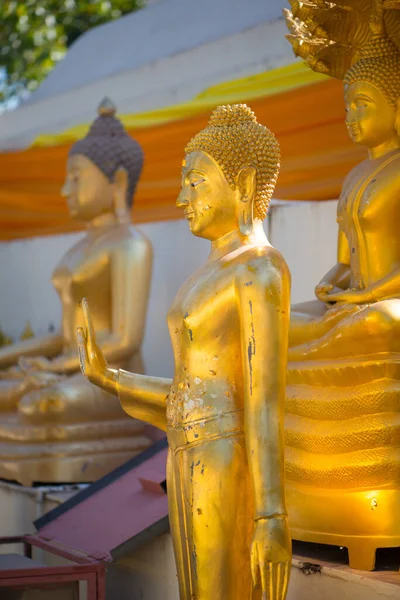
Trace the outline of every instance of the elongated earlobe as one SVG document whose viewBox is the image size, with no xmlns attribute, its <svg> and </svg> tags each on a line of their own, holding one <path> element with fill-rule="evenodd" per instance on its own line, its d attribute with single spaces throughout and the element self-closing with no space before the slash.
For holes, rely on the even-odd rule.
<svg viewBox="0 0 400 600">
<path fill-rule="evenodd" d="M 239 228 L 242 235 L 249 236 L 253 233 L 253 204 L 250 198 L 245 197 L 240 199 L 240 203 L 238 208 L 238 212 Z"/>
<path fill-rule="evenodd" d="M 116 217 L 119 222 L 125 222 L 129 220 L 129 212 L 126 199 L 128 180 L 127 171 L 123 168 L 119 168 L 115 174 L 114 179 L 114 212 Z"/>
<path fill-rule="evenodd" d="M 400 100 L 399 98 L 397 105 L 397 110 L 395 124 L 395 128 L 398 136 L 399 135 L 400 137 Z"/>
<path fill-rule="evenodd" d="M 256 188 L 256 170 L 252 167 L 244 167 L 238 175 L 237 184 L 239 195 L 237 203 L 237 209 L 239 228 L 242 235 L 249 236 L 253 233 L 254 213 L 254 203 Z"/>
</svg>

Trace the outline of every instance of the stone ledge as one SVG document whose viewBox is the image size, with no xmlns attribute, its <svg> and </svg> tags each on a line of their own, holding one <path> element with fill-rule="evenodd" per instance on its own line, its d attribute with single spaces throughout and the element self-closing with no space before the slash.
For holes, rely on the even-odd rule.
<svg viewBox="0 0 400 600">
<path fill-rule="evenodd" d="M 358 571 L 350 568 L 347 564 L 347 554 L 346 550 L 323 545 L 293 542 L 293 564 L 288 596 L 287 600 L 337 600 L 343 598 L 366 600 L 400 600 L 400 575 L 399 571 L 400 559 L 400 549 L 395 549 L 378 554 L 377 570 L 372 572 Z"/>
</svg>

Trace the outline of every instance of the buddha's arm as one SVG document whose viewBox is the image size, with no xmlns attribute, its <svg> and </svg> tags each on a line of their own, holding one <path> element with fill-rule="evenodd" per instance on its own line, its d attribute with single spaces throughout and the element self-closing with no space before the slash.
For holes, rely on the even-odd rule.
<svg viewBox="0 0 400 600">
<path fill-rule="evenodd" d="M 36 337 L 18 342 L 9 346 L 6 346 L 0 349 L 0 369 L 6 368 L 15 365 L 21 357 L 30 357 L 43 356 L 47 358 L 51 358 L 59 354 L 62 350 L 63 339 L 61 335 L 57 333 Z"/>
<path fill-rule="evenodd" d="M 332 286 L 332 288 L 338 288 L 344 290 L 348 288 L 350 284 L 351 273 L 350 262 L 350 251 L 348 242 L 342 230 L 339 227 L 338 239 L 337 262 L 332 269 L 327 272 L 316 287 L 316 292 L 318 296 L 319 291 L 325 291 L 327 286 Z"/>
<path fill-rule="evenodd" d="M 135 418 L 149 423 L 165 431 L 166 429 L 166 399 L 168 395 L 172 384 L 172 380 L 164 378 L 151 377 L 127 372 L 119 369 L 117 381 L 117 393 L 122 407 L 126 413 Z"/>
<path fill-rule="evenodd" d="M 108 392 L 119 397 L 122 407 L 129 415 L 147 422 L 161 429 L 166 430 L 166 399 L 171 387 L 172 381 L 168 379 L 158 378 L 129 373 L 122 370 L 113 369 L 109 367 L 102 351 L 96 340 L 95 332 L 91 320 L 88 305 L 84 299 L 82 305 L 85 325 L 84 329 L 78 328 L 77 336 L 80 361 L 80 365 L 83 373 L 90 382 Z"/>
<path fill-rule="evenodd" d="M 242 275 L 237 284 L 237 294 L 241 319 L 241 330 L 242 352 L 244 367 L 244 392 L 245 432 L 247 451 L 254 489 L 255 509 L 255 520 L 286 515 L 284 495 L 284 451 L 283 428 L 289 319 L 290 285 L 290 275 L 285 265 L 280 266 L 270 265 L 266 273 L 264 257 L 253 271 Z"/>
<path fill-rule="evenodd" d="M 111 256 L 111 275 L 112 327 L 110 332 L 102 332 L 100 343 L 105 359 L 112 364 L 118 364 L 134 354 L 139 349 L 142 342 L 145 323 L 151 276 L 152 256 L 151 246 L 147 240 L 139 237 L 134 247 L 129 249 L 119 248 Z M 79 369 L 79 360 L 77 352 L 63 357 L 59 357 L 52 365 L 52 370 L 63 373 L 73 372 Z"/>
<path fill-rule="evenodd" d="M 387 275 L 375 283 L 370 286 L 366 288 L 365 292 L 370 295 L 370 299 L 373 301 L 376 301 L 393 298 L 400 298 L 400 268 L 397 268 Z"/>
</svg>

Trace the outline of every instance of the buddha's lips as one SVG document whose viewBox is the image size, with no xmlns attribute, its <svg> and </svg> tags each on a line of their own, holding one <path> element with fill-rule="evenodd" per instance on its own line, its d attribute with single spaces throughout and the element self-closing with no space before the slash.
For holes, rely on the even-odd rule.
<svg viewBox="0 0 400 600">
<path fill-rule="evenodd" d="M 360 134 L 360 128 L 357 126 L 347 126 L 348 131 L 350 136 L 353 137 L 355 137 Z"/>
<path fill-rule="evenodd" d="M 184 211 L 184 214 L 185 218 L 190 219 L 188 218 L 194 217 L 194 211 Z"/>
</svg>

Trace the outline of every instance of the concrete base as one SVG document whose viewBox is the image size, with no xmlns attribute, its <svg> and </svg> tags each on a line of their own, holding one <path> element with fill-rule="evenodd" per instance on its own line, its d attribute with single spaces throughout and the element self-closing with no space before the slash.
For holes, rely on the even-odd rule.
<svg viewBox="0 0 400 600">
<path fill-rule="evenodd" d="M 337 600 L 341 598 L 352 600 L 400 600 L 400 574 L 394 565 L 386 563 L 387 571 L 364 572 L 352 570 L 348 566 L 335 561 L 336 557 L 332 556 L 332 560 L 323 560 L 316 557 L 327 552 L 320 547 L 309 544 L 295 544 L 292 571 L 287 600 Z M 107 600 L 115 598 L 119 600 L 178 600 L 178 586 L 171 538 L 169 534 L 164 534 L 122 561 L 110 566 L 107 572 Z M 347 561 L 347 556 L 342 558 Z"/>
<path fill-rule="evenodd" d="M 52 486 L 27 487 L 0 480 L 0 537 L 21 535 L 35 532 L 33 521 L 54 508 L 58 504 L 87 485 L 88 484 L 80 484 Z M 10 545 L 5 546 L 0 546 L 0 554 L 6 554 L 22 550 L 18 546 Z"/>
<path fill-rule="evenodd" d="M 352 569 L 348 566 L 347 550 L 309 543 L 293 542 L 293 558 L 291 578 L 287 600 L 337 600 L 341 598 L 352 600 L 400 600 L 400 552 L 393 550 L 386 551 L 382 553 L 378 552 L 377 561 L 378 570 L 371 572 L 359 571 Z"/>
<path fill-rule="evenodd" d="M 377 566 L 378 570 L 372 572 L 356 571 L 348 566 L 347 551 L 321 545 L 298 542 L 293 542 L 292 572 L 287 600 L 337 600 L 342 597 L 351 600 L 400 600 L 400 551 L 392 550 L 378 555 Z M 107 600 L 179 600 L 178 587 L 171 536 L 165 533 L 124 558 L 110 565 L 107 571 Z M 0 481 L 0 494 L 1 536 L 33 532 L 33 520 L 55 507 L 76 493 L 83 486 L 58 486 L 34 488 L 26 488 Z M 54 566 L 65 563 L 65 559 L 35 550 L 33 557 L 49 565 Z M 19 551 L 6 546 L 2 552 Z"/>
</svg>

